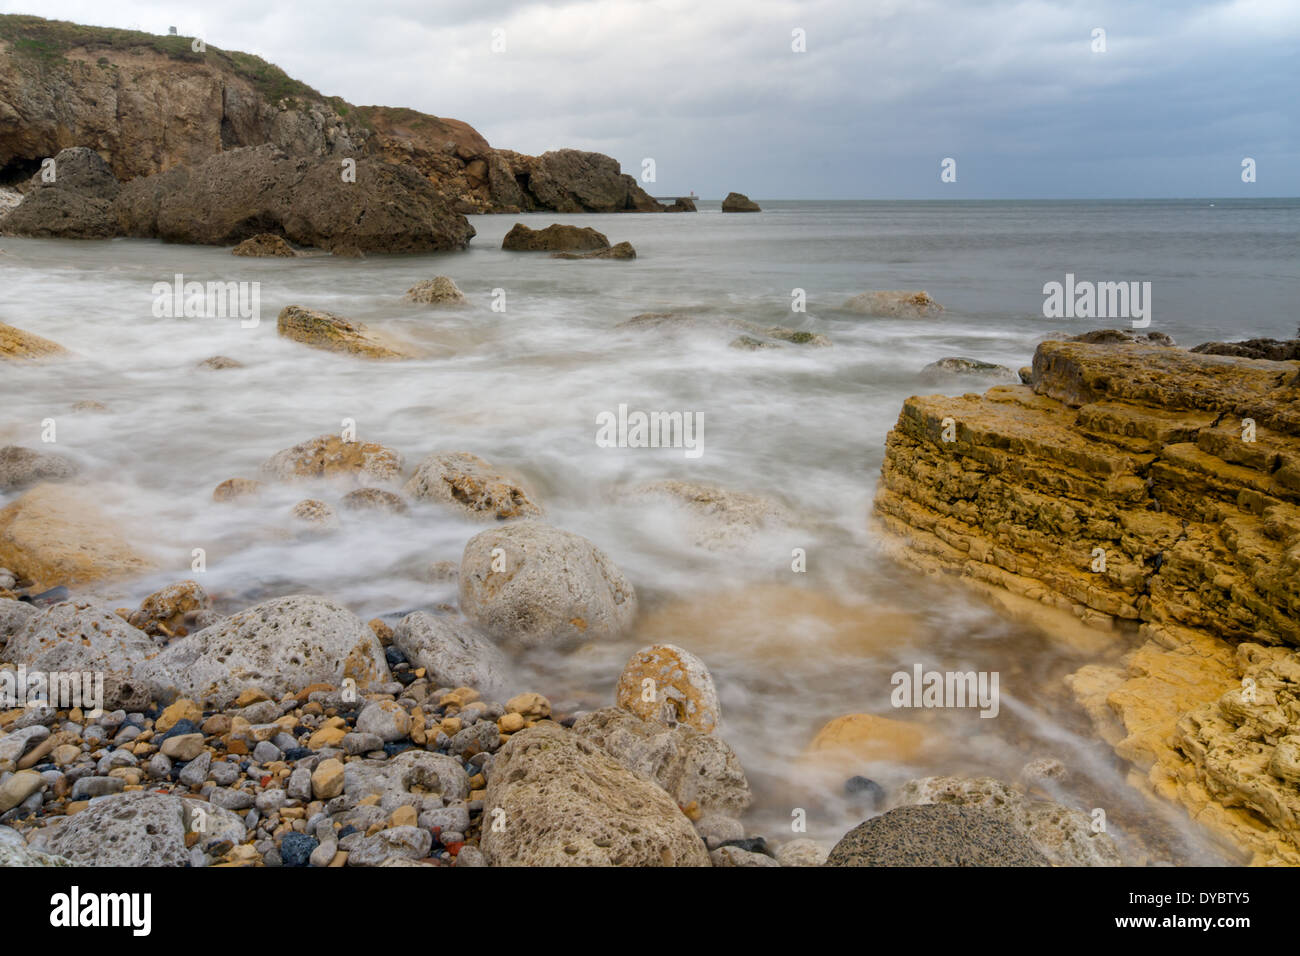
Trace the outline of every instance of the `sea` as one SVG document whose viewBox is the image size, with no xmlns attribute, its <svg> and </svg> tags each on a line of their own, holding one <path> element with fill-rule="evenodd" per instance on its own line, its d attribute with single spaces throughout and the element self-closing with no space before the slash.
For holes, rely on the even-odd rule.
<svg viewBox="0 0 1300 956">
<path fill-rule="evenodd" d="M 483 525 L 432 503 L 416 502 L 407 516 L 344 512 L 336 534 L 300 534 L 288 515 L 295 501 L 314 496 L 337 505 L 341 490 L 326 483 L 271 487 L 260 499 L 214 504 L 212 489 L 231 476 L 253 477 L 275 451 L 343 429 L 401 451 L 409 473 L 431 451 L 468 451 L 523 479 L 554 525 L 590 538 L 633 582 L 641 608 L 634 632 L 568 652 L 514 655 L 511 689 L 540 691 L 563 713 L 608 706 L 627 657 L 644 644 L 673 642 L 700 656 L 713 674 L 722 707 L 720 734 L 737 752 L 756 795 L 746 828 L 779 842 L 800 835 L 832 843 L 909 780 L 948 773 L 1013 781 L 1031 759 L 1059 759 L 1068 775 L 1044 783 L 1045 794 L 1104 823 L 1130 857 L 1147 863 L 1239 863 L 1187 822 L 1183 811 L 1146 800 L 1072 698 L 1063 679 L 1085 663 L 1117 663 L 1135 639 L 1111 633 L 1081 644 L 1051 640 L 960 586 L 901 568 L 883 554 L 870 517 L 887 435 L 909 394 L 982 392 L 992 380 L 935 377 L 925 366 L 953 356 L 1021 369 L 1040 341 L 1102 328 L 1133 328 L 1130 317 L 1048 317 L 1045 287 L 1054 282 L 1149 282 L 1147 327 L 1180 343 L 1296 335 L 1300 294 L 1300 200 L 853 202 L 760 201 L 761 214 L 722 214 L 718 202 L 700 201 L 697 214 L 471 216 L 477 234 L 466 251 L 426 255 L 242 259 L 223 249 L 129 239 L 83 241 L 0 238 L 0 320 L 54 340 L 76 353 L 66 362 L 0 365 L 0 443 L 56 450 L 79 461 L 100 505 L 161 569 L 105 590 L 110 607 L 128 605 L 168 582 L 194 577 L 227 613 L 278 595 L 308 592 L 334 597 L 363 617 L 396 621 L 414 609 L 453 613 L 457 585 L 430 569 L 454 561 Z M 792 519 L 724 542 L 702 540 L 690 516 L 675 504 L 628 493 L 659 479 L 706 483 L 771 499 Z M 422 349 L 427 358 L 387 364 L 327 353 L 276 336 L 276 314 L 289 304 L 331 311 Z M 828 775 L 803 755 L 820 726 L 850 712 L 921 724 L 927 741 Z M 1000 713 L 893 706 L 894 675 L 915 669 L 999 674 Z M 637 248 L 635 261 L 567 260 L 500 249 L 513 223 L 587 225 Z M 619 411 L 680 412 L 699 424 L 698 455 L 680 447 L 619 447 L 598 440 L 600 420 Z M 176 280 L 241 284 L 257 316 L 177 315 L 168 306 Z M 862 316 L 844 304 L 870 290 L 926 290 L 944 309 L 925 319 Z M 832 343 L 749 350 L 733 347 L 739 323 L 819 333 Z M 437 275 L 451 276 L 469 300 L 465 308 L 432 308 L 403 301 L 409 286 Z M 680 326 L 618 327 L 640 313 L 685 313 L 696 319 Z M 243 366 L 213 371 L 197 365 L 219 354 Z M 87 400 L 106 406 L 99 414 L 72 410 Z"/>
</svg>

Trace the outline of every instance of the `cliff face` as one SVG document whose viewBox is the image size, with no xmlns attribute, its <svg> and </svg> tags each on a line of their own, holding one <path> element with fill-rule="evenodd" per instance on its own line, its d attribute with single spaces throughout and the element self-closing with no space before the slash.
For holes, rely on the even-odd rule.
<svg viewBox="0 0 1300 956">
<path fill-rule="evenodd" d="M 256 56 L 211 47 L 195 53 L 191 39 L 84 26 L 27 16 L 0 15 L 0 185 L 24 185 L 44 160 L 65 148 L 85 146 L 98 152 L 121 181 L 197 164 L 224 150 L 270 144 L 298 157 L 365 156 L 415 166 L 449 205 L 462 213 L 547 209 L 597 212 L 662 209 L 606 156 L 565 150 L 533 158 L 494 148 L 468 124 L 400 108 L 356 107 L 337 97 L 326 97 Z M 531 173 L 540 166 L 554 173 L 539 178 L 540 192 L 530 188 Z"/>
<path fill-rule="evenodd" d="M 1071 677 L 1071 688 L 1102 734 L 1133 767 L 1132 781 L 1149 793 L 1177 801 L 1253 861 L 1300 863 L 1300 581 L 1300 364 L 1200 354 L 1167 347 L 1046 342 L 1035 354 L 1030 385 L 994 387 L 984 395 L 911 397 L 890 436 L 875 507 L 886 542 L 900 560 L 928 571 L 953 574 L 994 593 L 1019 595 L 1103 629 L 1134 632 L 1143 642 L 1118 668 L 1090 664 Z"/>
</svg>

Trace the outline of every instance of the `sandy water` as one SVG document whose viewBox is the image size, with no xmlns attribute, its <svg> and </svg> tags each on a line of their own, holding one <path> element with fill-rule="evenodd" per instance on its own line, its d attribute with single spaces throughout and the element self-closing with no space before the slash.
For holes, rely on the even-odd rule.
<svg viewBox="0 0 1300 956">
<path fill-rule="evenodd" d="M 674 641 L 702 655 L 715 676 L 724 710 L 723 736 L 737 749 L 757 794 L 749 829 L 786 839 L 794 810 L 806 811 L 809 835 L 832 841 L 863 817 L 834 781 L 821 780 L 797 759 L 819 726 L 841 713 L 868 712 L 927 724 L 934 744 L 905 763 L 874 763 L 857 768 L 886 787 L 929 773 L 980 773 L 1011 780 L 1029 758 L 1054 755 L 1074 772 L 1056 796 L 1080 809 L 1105 808 L 1112 834 L 1158 861 L 1219 860 L 1203 838 L 1135 796 L 1107 747 L 1097 741 L 1060 680 L 1083 662 L 1118 658 L 1123 639 L 1071 650 L 1011 622 L 960 588 L 903 571 L 878 555 L 868 518 L 886 436 L 908 394 L 983 390 L 978 380 L 938 386 L 919 375 L 929 361 L 956 354 L 1019 368 L 1044 336 L 1124 323 L 1042 318 L 1042 285 L 1072 272 L 1082 279 L 1153 281 L 1154 324 L 1183 343 L 1294 332 L 1298 203 L 769 203 L 761 216 L 723 216 L 709 203 L 697 215 L 525 216 L 534 227 L 558 220 L 587 223 L 639 249 L 636 262 L 567 261 L 499 251 L 501 237 L 519 217 L 473 217 L 478 235 L 467 252 L 413 257 L 234 259 L 227 250 L 121 240 L 100 243 L 5 239 L 0 244 L 0 319 L 73 348 L 73 361 L 0 370 L 0 442 L 39 446 L 44 420 L 55 419 L 58 450 L 81 461 L 101 503 L 165 569 L 117 588 L 114 600 L 137 600 L 160 584 L 190 576 L 194 547 L 208 556 L 202 582 L 228 612 L 273 595 L 310 591 L 337 597 L 365 619 L 455 602 L 455 585 L 429 580 L 430 564 L 456 560 L 479 525 L 423 503 L 407 517 L 345 515 L 341 532 L 325 538 L 295 534 L 286 513 L 303 496 L 338 502 L 338 487 L 294 485 L 237 507 L 212 503 L 211 489 L 230 476 L 252 477 L 273 452 L 355 421 L 359 436 L 403 451 L 409 471 L 431 450 L 468 450 L 525 477 L 554 523 L 596 541 L 634 582 L 643 608 L 636 634 L 564 656 L 517 659 L 514 687 L 544 692 L 563 708 L 605 706 L 627 655 L 650 641 Z M 797 519 L 723 552 L 697 546 L 688 521 L 669 505 L 630 502 L 619 494 L 631 485 L 664 477 L 708 482 L 772 497 Z M 275 336 L 275 314 L 287 303 L 331 310 L 428 349 L 429 359 L 380 365 L 312 350 Z M 1001 715 L 982 720 L 975 710 L 893 710 L 890 675 L 919 663 L 927 669 L 999 672 Z M 674 311 L 824 332 L 834 347 L 738 351 L 715 329 L 675 335 L 613 328 L 646 311 Z M 596 415 L 619 406 L 704 416 L 704 454 L 692 460 L 679 449 L 603 448 L 596 444 Z M 247 329 L 235 318 L 155 318 L 153 285 L 184 279 L 260 282 L 261 324 Z M 948 309 L 932 322 L 863 318 L 838 308 L 851 294 L 875 288 L 925 288 Z M 465 310 L 433 310 L 401 301 L 410 284 L 441 273 L 452 276 L 471 301 Z M 242 361 L 242 369 L 199 371 L 195 364 L 218 353 Z M 70 412 L 82 400 L 104 402 L 107 414 Z M 806 550 L 807 573 L 791 572 L 792 548 Z M 790 311 L 794 288 L 806 292 L 807 313 Z"/>
</svg>

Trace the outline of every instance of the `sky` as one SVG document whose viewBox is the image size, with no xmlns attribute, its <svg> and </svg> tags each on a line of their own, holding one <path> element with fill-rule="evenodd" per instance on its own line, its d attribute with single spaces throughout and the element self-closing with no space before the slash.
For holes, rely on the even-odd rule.
<svg viewBox="0 0 1300 956">
<path fill-rule="evenodd" d="M 275 0 L 113 0 L 0 0 L 0 11 L 164 33 L 171 25 L 216 47 L 254 52 L 324 93 L 361 105 L 404 106 L 470 123 L 494 145 L 533 154 L 566 146 L 608 153 L 638 177 L 654 161 L 650 194 L 719 197 L 734 189 L 757 199 L 950 199 L 1300 196 L 1300 0 L 1074 2 L 1061 0 L 579 0 L 567 3 L 514 0 Z M 1243 182 L 1243 161 L 1253 160 L 1255 182 Z"/>
</svg>

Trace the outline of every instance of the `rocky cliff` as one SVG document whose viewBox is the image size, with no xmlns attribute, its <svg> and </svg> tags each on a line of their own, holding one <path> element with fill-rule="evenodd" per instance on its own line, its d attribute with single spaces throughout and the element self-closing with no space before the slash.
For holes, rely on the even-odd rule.
<svg viewBox="0 0 1300 956">
<path fill-rule="evenodd" d="M 658 211 L 662 208 L 607 156 L 566 149 L 534 157 L 494 148 L 469 124 L 401 108 L 354 106 L 337 97 L 327 97 L 256 56 L 207 46 L 198 51 L 192 38 L 84 26 L 30 16 L 0 15 L 0 185 L 24 185 L 46 159 L 69 147 L 89 147 L 102 156 L 120 182 L 200 163 L 226 150 L 270 144 L 295 157 L 368 157 L 412 166 L 434 186 L 439 198 L 460 213 L 553 210 L 565 212 Z"/>
<path fill-rule="evenodd" d="M 1151 345 L 1066 342 L 1040 344 L 1026 385 L 996 386 L 982 396 L 909 398 L 888 441 L 875 508 L 885 543 L 900 560 L 927 571 L 955 575 L 1024 610 L 1050 629 L 1076 618 L 1136 644 L 1119 666 L 1087 665 L 1068 679 L 1071 689 L 1102 735 L 1131 766 L 1131 782 L 1152 796 L 1182 803 L 1193 817 L 1254 862 L 1300 864 L 1300 621 L 1300 362 L 1256 360 Z"/>
</svg>

